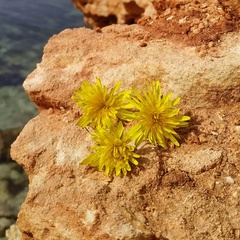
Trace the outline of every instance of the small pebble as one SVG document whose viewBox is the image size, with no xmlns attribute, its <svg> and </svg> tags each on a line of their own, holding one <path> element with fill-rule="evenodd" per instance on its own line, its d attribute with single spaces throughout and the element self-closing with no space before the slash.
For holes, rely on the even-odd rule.
<svg viewBox="0 0 240 240">
<path fill-rule="evenodd" d="M 102 29 L 100 27 L 96 27 L 94 30 L 98 33 L 102 33 Z"/>
<path fill-rule="evenodd" d="M 53 112 L 54 112 L 52 108 L 50 108 L 46 111 L 48 111 L 48 114 L 53 114 Z"/>
<path fill-rule="evenodd" d="M 173 19 L 174 17 L 175 16 L 171 16 L 165 19 L 168 21 L 169 21 Z"/>
<path fill-rule="evenodd" d="M 240 126 L 236 126 L 236 131 L 240 133 Z"/>
<path fill-rule="evenodd" d="M 140 47 L 146 47 L 147 45 L 147 43 L 145 42 L 141 42 L 140 45 Z"/>
<path fill-rule="evenodd" d="M 148 212 L 152 211 L 151 210 L 151 208 L 149 206 L 144 209 Z"/>
<path fill-rule="evenodd" d="M 228 176 L 225 178 L 227 183 L 230 184 L 234 184 L 234 179 L 230 176 Z"/>
<path fill-rule="evenodd" d="M 163 16 L 166 16 L 170 14 L 171 12 L 171 8 L 167 8 L 163 14 Z"/>
<path fill-rule="evenodd" d="M 179 22 L 180 25 L 186 23 L 187 21 L 185 16 L 184 18 L 180 19 Z"/>
</svg>

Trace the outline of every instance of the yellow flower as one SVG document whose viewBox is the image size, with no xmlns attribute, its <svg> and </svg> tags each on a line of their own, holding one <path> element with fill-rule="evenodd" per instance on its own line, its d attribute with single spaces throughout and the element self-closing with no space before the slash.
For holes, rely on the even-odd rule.
<svg viewBox="0 0 240 240">
<path fill-rule="evenodd" d="M 189 123 L 185 121 L 191 120 L 189 116 L 184 116 L 178 115 L 180 109 L 174 106 L 180 101 L 179 97 L 172 101 L 171 100 L 172 94 L 168 93 L 166 96 L 162 96 L 162 93 L 159 80 L 147 85 L 146 90 L 143 90 L 141 95 L 137 89 L 133 89 L 134 95 L 129 101 L 138 111 L 136 111 L 133 117 L 138 123 L 130 129 L 130 134 L 135 135 L 136 141 L 137 146 L 144 141 L 147 140 L 151 143 L 166 148 L 166 139 L 170 139 L 176 146 L 180 146 L 176 138 L 180 139 L 180 136 L 176 133 L 174 129 L 182 127 L 186 127 Z"/>
<path fill-rule="evenodd" d="M 121 83 L 119 80 L 116 84 L 109 92 L 105 85 L 103 87 L 100 78 L 96 78 L 97 82 L 93 86 L 88 83 L 90 82 L 84 81 L 80 86 L 80 90 L 75 90 L 72 98 L 82 110 L 83 114 L 80 118 L 77 124 L 81 126 L 81 127 L 85 127 L 89 125 L 94 128 L 99 127 L 103 127 L 110 126 L 119 119 L 127 121 L 132 114 L 131 112 L 127 110 L 129 108 L 129 104 L 127 104 L 126 99 L 130 96 L 131 90 L 115 93 L 119 88 Z"/>
<path fill-rule="evenodd" d="M 96 143 L 96 145 L 92 147 L 95 151 L 86 158 L 80 163 L 82 165 L 87 164 L 98 167 L 100 171 L 104 171 L 106 175 L 110 175 L 115 171 L 117 177 L 121 172 L 125 175 L 128 173 L 126 172 L 131 170 L 130 162 L 131 163 L 138 166 L 138 161 L 135 159 L 141 157 L 136 153 L 134 151 L 135 147 L 129 144 L 132 142 L 134 137 L 127 132 L 124 133 L 124 128 L 122 122 L 119 122 L 117 126 L 112 126 L 107 130 L 103 128 L 98 128 L 92 136 L 92 138 Z"/>
</svg>

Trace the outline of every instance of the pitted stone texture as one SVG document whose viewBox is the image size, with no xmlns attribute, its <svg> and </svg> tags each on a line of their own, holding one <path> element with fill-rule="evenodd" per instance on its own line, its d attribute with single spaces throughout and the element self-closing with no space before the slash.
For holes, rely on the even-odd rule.
<svg viewBox="0 0 240 240">
<path fill-rule="evenodd" d="M 199 51 L 205 51 L 205 49 L 217 45 L 220 40 L 221 42 L 221 36 L 229 32 L 238 31 L 240 30 L 240 4 L 239 0 L 230 0 L 226 1 L 220 0 L 200 0 L 196 1 L 186 0 L 124 0 L 120 1 L 104 0 L 72 0 L 75 6 L 83 12 L 85 22 L 94 27 L 102 27 L 113 24 L 130 24 L 137 23 L 147 30 L 150 34 L 146 38 L 156 39 L 163 38 L 170 39 L 177 42 L 184 42 L 187 44 L 194 46 L 199 45 Z"/>
<path fill-rule="evenodd" d="M 40 240 L 44 239 L 57 240 L 91 240 L 174 239 L 239 239 L 239 227 L 240 213 L 239 204 L 240 190 L 238 186 L 240 179 L 239 168 L 239 132 L 236 127 L 240 124 L 239 100 L 240 81 L 239 77 L 240 65 L 240 36 L 236 34 L 228 34 L 222 40 L 219 47 L 205 57 L 200 57 L 193 47 L 188 47 L 163 40 L 152 40 L 143 46 L 142 42 L 147 33 L 140 26 L 116 26 L 105 27 L 102 32 L 85 29 L 66 30 L 51 38 L 45 48 L 42 61 L 24 82 L 24 88 L 41 113 L 28 123 L 12 146 L 11 157 L 23 166 L 29 177 L 29 192 L 19 214 L 17 224 L 22 233 L 22 240 Z M 142 89 L 146 81 L 160 79 L 164 94 L 171 91 L 174 97 L 178 96 L 182 98 L 180 105 L 183 113 L 191 116 L 190 127 L 178 131 L 182 138 L 180 147 L 176 148 L 169 144 L 169 149 L 158 148 L 148 144 L 137 150 L 141 157 L 139 164 L 125 177 L 108 177 L 94 168 L 79 165 L 83 158 L 89 154 L 93 143 L 87 131 L 76 126 L 79 110 L 71 99 L 73 92 L 85 79 L 92 83 L 100 76 L 104 85 L 111 87 L 120 79 L 123 83 L 120 89 L 129 89 L 133 86 Z M 226 180 L 231 178 L 233 183 L 229 184 Z"/>
<path fill-rule="evenodd" d="M 156 12 L 150 0 L 114 0 L 116 1 L 108 0 L 98 0 L 94 1 L 90 0 L 72 0 L 76 8 L 80 9 L 84 14 L 84 19 L 86 23 L 93 27 L 103 27 L 112 24 L 116 23 L 121 24 L 129 24 L 136 23 L 138 19 L 144 16 L 153 16 Z"/>
</svg>

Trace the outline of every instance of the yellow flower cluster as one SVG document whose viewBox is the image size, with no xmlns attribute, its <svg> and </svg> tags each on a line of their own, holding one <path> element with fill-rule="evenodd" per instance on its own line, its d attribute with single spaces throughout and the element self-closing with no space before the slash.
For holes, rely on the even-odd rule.
<svg viewBox="0 0 240 240">
<path fill-rule="evenodd" d="M 179 108 L 174 107 L 180 100 L 180 98 L 171 101 L 172 94 L 170 93 L 165 96 L 162 93 L 159 81 L 154 81 L 146 86 L 146 90 L 140 92 L 135 88 L 128 90 L 118 92 L 121 82 L 117 82 L 115 86 L 109 91 L 106 87 L 102 85 L 101 81 L 98 77 L 95 84 L 91 85 L 86 80 L 81 84 L 79 90 L 74 91 L 72 98 L 82 110 L 82 114 L 77 124 L 82 127 L 90 126 L 95 130 L 91 135 L 96 144 L 93 148 L 94 152 L 82 161 L 80 165 L 87 164 L 97 167 L 100 171 L 104 171 L 106 175 L 111 175 L 115 172 L 118 177 L 122 172 L 125 176 L 131 169 L 131 164 L 138 165 L 137 158 L 141 157 L 135 151 L 138 146 L 144 141 L 148 141 L 152 144 L 167 148 L 166 139 L 170 139 L 176 146 L 180 146 L 176 138 L 181 138 L 174 129 L 187 126 L 191 117 L 179 115 Z M 131 121 L 135 123 L 127 132 L 124 128 L 124 124 Z"/>
</svg>

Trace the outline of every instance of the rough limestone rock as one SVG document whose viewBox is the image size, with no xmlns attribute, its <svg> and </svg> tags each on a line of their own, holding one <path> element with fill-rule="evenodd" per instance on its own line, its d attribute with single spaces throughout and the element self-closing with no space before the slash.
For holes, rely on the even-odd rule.
<svg viewBox="0 0 240 240">
<path fill-rule="evenodd" d="M 103 27 L 114 23 L 123 24 L 131 24 L 139 22 L 155 31 L 159 32 L 161 36 L 176 34 L 179 35 L 185 34 L 192 38 L 199 38 L 204 42 L 206 38 L 210 41 L 215 41 L 224 33 L 239 29 L 240 23 L 240 0 L 200 0 L 196 1 L 186 0 L 114 0 L 72 0 L 75 6 L 83 12 L 85 22 L 92 27 Z"/>
<path fill-rule="evenodd" d="M 87 24 L 94 27 L 101 27 L 109 25 L 115 23 L 124 24 L 122 23 L 129 24 L 136 23 L 138 19 L 144 16 L 153 16 L 156 12 L 150 0 L 146 0 L 93 0 L 95 1 L 89 0 L 72 0 L 76 8 L 80 9 L 84 14 L 84 19 Z"/>
<path fill-rule="evenodd" d="M 17 224 L 22 233 L 22 240 L 40 240 L 44 239 L 57 240 L 118 240 L 173 239 L 185 240 L 214 239 L 240 239 L 240 207 L 239 203 L 240 195 L 240 153 L 239 148 L 240 140 L 240 76 L 240 34 L 230 33 L 223 36 L 216 46 L 209 49 L 203 57 L 194 46 L 162 39 L 147 39 L 148 31 L 137 25 L 114 25 L 96 31 L 84 28 L 64 31 L 52 37 L 45 47 L 42 61 L 24 82 L 24 88 L 41 113 L 26 125 L 12 146 L 11 157 L 23 166 L 29 178 L 29 192 L 19 214 Z M 80 162 L 91 152 L 90 148 L 93 144 L 87 131 L 75 125 L 80 113 L 70 96 L 83 80 L 95 81 L 95 77 L 100 77 L 105 85 L 112 87 L 119 79 L 123 82 L 122 89 L 136 87 L 140 89 L 144 87 L 146 80 L 160 79 L 164 93 L 173 92 L 174 97 L 181 96 L 180 106 L 183 114 L 191 115 L 190 127 L 178 131 L 182 138 L 180 147 L 174 147 L 170 144 L 167 150 L 147 144 L 137 150 L 141 156 L 139 163 L 126 177 L 107 177 L 101 172 L 88 166 L 79 166 Z"/>
</svg>

